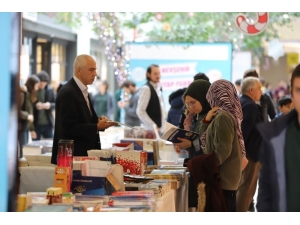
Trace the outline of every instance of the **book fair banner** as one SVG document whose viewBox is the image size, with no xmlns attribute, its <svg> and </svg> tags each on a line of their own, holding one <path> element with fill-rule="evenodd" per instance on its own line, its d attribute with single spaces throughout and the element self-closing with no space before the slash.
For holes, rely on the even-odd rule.
<svg viewBox="0 0 300 225">
<path fill-rule="evenodd" d="M 139 88 L 146 83 L 146 71 L 148 66 L 152 64 L 156 64 L 160 66 L 161 75 L 160 84 L 162 88 L 166 111 L 168 111 L 170 107 L 168 100 L 170 94 L 174 91 L 188 86 L 193 80 L 194 75 L 200 72 L 205 73 L 209 78 L 211 83 L 219 79 L 225 79 L 231 81 L 232 71 L 232 47 L 231 43 L 198 43 L 194 44 L 180 43 L 163 43 L 142 42 L 128 43 L 127 45 L 130 56 L 130 74 L 128 78 L 135 82 Z"/>
</svg>

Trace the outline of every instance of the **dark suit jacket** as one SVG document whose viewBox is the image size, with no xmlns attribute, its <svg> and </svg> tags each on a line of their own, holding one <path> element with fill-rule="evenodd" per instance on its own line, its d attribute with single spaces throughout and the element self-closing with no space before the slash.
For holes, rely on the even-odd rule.
<svg viewBox="0 0 300 225">
<path fill-rule="evenodd" d="M 258 160 L 258 156 L 261 143 L 261 136 L 255 126 L 259 123 L 263 122 L 263 117 L 261 114 L 260 106 L 255 103 L 250 97 L 246 95 L 242 95 L 240 98 L 240 102 L 242 107 L 243 115 L 243 120 L 241 126 L 242 131 L 245 145 L 247 158 L 249 158 L 254 161 L 257 162 Z"/>
<path fill-rule="evenodd" d="M 58 149 L 58 143 L 60 139 L 74 140 L 74 156 L 87 156 L 87 150 L 96 149 L 101 149 L 101 145 L 98 131 L 97 130 L 97 124 L 98 118 L 93 107 L 89 98 L 92 115 L 90 113 L 86 102 L 81 90 L 80 89 L 73 78 L 65 84 L 57 94 L 56 103 L 55 129 L 53 143 L 51 164 L 56 164 L 56 161 Z"/>
<path fill-rule="evenodd" d="M 52 113 L 52 112 L 55 108 L 55 95 L 53 90 L 48 83 L 45 88 L 45 102 L 49 102 L 51 105 L 50 109 L 46 110 L 45 111 L 47 117 L 49 122 L 53 128 L 54 126 L 54 119 Z M 39 110 L 37 110 L 36 105 L 37 102 L 35 102 L 34 105 L 34 118 L 39 118 L 38 117 Z M 34 121 L 35 128 L 37 125 L 38 120 L 36 119 Z"/>
</svg>

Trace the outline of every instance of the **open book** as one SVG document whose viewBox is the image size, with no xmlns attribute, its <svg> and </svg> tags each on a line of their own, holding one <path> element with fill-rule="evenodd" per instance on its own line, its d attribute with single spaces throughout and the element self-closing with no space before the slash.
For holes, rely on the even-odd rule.
<svg viewBox="0 0 300 225">
<path fill-rule="evenodd" d="M 176 138 L 180 137 L 178 138 L 184 138 L 189 140 L 192 141 L 199 137 L 200 136 L 199 133 L 192 132 L 187 130 L 181 129 L 167 122 L 166 125 L 165 131 L 162 136 L 161 139 L 163 139 L 169 141 L 173 143 L 177 143 L 182 142 Z"/>
</svg>

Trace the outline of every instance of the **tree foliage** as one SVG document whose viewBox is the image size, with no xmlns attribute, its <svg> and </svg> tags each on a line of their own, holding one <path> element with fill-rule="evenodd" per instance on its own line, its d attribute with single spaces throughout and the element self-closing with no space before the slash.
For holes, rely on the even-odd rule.
<svg viewBox="0 0 300 225">
<path fill-rule="evenodd" d="M 148 12 L 123 12 L 115 14 L 119 21 L 119 27 L 125 29 L 136 29 L 141 36 L 146 37 L 144 41 L 157 42 L 167 42 L 171 43 L 180 42 L 190 43 L 205 42 L 232 42 L 234 49 L 241 50 L 250 50 L 257 56 L 263 53 L 262 44 L 262 39 L 271 40 L 275 38 L 279 38 L 277 28 L 279 26 L 288 26 L 292 29 L 291 24 L 292 20 L 300 17 L 300 13 L 296 12 L 273 12 L 269 13 L 269 22 L 265 31 L 257 35 L 251 36 L 242 34 L 235 24 L 235 19 L 239 12 L 196 12 L 192 13 L 180 12 L 166 12 L 162 13 Z M 57 14 L 56 18 L 60 21 L 74 27 L 79 26 L 81 17 L 85 15 L 84 13 L 70 13 L 62 12 Z M 252 22 L 257 21 L 257 13 L 241 12 Z M 161 19 L 157 19 L 158 14 L 163 17 Z M 109 19 L 109 13 L 106 13 L 108 21 Z M 152 29 L 146 29 L 146 27 L 151 27 Z M 96 24 L 93 18 L 91 20 Z M 130 41 L 134 40 L 126 40 Z"/>
</svg>

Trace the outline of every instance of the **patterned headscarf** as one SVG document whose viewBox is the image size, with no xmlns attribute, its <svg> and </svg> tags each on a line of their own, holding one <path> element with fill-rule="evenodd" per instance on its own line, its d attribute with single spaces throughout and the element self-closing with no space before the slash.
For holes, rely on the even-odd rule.
<svg viewBox="0 0 300 225">
<path fill-rule="evenodd" d="M 212 108 L 217 106 L 221 108 L 221 110 L 227 112 L 237 123 L 237 132 L 239 141 L 242 151 L 242 156 L 245 157 L 246 155 L 244 141 L 241 129 L 241 123 L 243 119 L 242 107 L 241 106 L 235 87 L 232 83 L 226 80 L 222 79 L 214 82 L 210 87 L 206 96 L 207 99 L 211 107 Z M 205 148 L 206 134 L 206 130 L 203 135 L 201 137 L 201 146 L 204 151 Z"/>
</svg>

